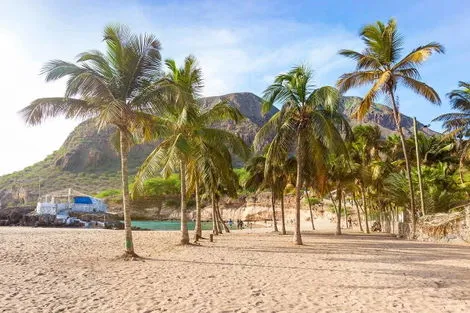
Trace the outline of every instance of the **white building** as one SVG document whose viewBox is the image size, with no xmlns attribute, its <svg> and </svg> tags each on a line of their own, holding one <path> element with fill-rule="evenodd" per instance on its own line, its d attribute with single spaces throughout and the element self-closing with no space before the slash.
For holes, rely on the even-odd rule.
<svg viewBox="0 0 470 313">
<path fill-rule="evenodd" d="M 68 188 L 63 190 L 50 193 L 41 197 L 37 203 L 36 212 L 37 214 L 66 215 L 71 212 L 96 213 L 103 213 L 107 212 L 107 205 L 101 200 Z"/>
</svg>

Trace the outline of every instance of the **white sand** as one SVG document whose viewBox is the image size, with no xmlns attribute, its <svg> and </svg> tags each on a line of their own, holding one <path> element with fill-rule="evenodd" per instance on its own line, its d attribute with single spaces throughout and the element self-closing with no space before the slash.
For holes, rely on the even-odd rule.
<svg viewBox="0 0 470 313">
<path fill-rule="evenodd" d="M 0 227 L 0 312 L 286 312 L 470 312 L 470 246 L 421 243 L 395 240 L 381 235 L 365 236 L 351 233 L 338 238 L 330 234 L 305 233 L 304 239 L 305 246 L 292 246 L 290 236 L 282 236 L 258 230 L 244 230 L 218 236 L 213 244 L 203 240 L 201 246 L 177 246 L 179 232 L 134 232 L 136 250 L 146 261 L 123 261 L 114 259 L 122 252 L 124 234 L 120 231 L 72 229 L 53 229 Z"/>
</svg>

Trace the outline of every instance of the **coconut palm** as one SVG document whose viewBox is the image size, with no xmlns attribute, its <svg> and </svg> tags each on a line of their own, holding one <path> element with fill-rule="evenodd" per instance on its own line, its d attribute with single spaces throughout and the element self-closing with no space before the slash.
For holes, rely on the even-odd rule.
<svg viewBox="0 0 470 313">
<path fill-rule="evenodd" d="M 238 178 L 232 167 L 232 161 L 231 154 L 225 145 L 215 145 L 213 146 L 205 145 L 200 155 L 196 161 L 198 165 L 202 183 L 205 192 L 205 196 L 211 200 L 212 208 L 213 234 L 218 235 L 224 228 L 226 232 L 230 232 L 228 228 L 223 222 L 221 214 L 219 210 L 219 201 L 221 196 L 226 195 L 236 198 L 238 185 Z M 244 157 L 248 155 L 247 150 L 243 153 L 246 153 Z M 248 149 L 245 145 L 244 148 Z"/>
<path fill-rule="evenodd" d="M 298 66 L 286 73 L 280 74 L 275 78 L 274 83 L 265 90 L 263 96 L 264 101 L 262 109 L 263 113 L 268 112 L 276 103 L 283 107 L 261 128 L 255 137 L 254 146 L 259 150 L 263 141 L 275 132 L 276 149 L 273 149 L 274 159 L 281 159 L 275 154 L 284 155 L 295 149 L 297 160 L 296 191 L 296 219 L 293 242 L 301 246 L 302 242 L 300 230 L 300 204 L 302 189 L 304 181 L 304 169 L 308 166 L 325 169 L 325 160 L 316 157 L 318 152 L 323 150 L 345 148 L 340 131 L 349 127 L 345 119 L 338 111 L 341 96 L 337 89 L 328 86 L 316 88 L 312 85 L 312 71 L 304 66 Z"/>
<path fill-rule="evenodd" d="M 359 125 L 353 128 L 354 140 L 349 143 L 349 152 L 353 162 L 351 165 L 354 169 L 356 173 L 355 176 L 356 177 L 355 182 L 362 199 L 362 207 L 364 211 L 364 215 L 366 228 L 366 233 L 369 233 L 369 212 L 367 195 L 369 190 L 369 185 L 371 185 L 373 180 L 373 171 L 371 166 L 373 162 L 378 160 L 382 143 L 380 130 L 377 126 L 363 125 Z M 355 200 L 355 195 L 353 195 L 353 199 Z"/>
<path fill-rule="evenodd" d="M 188 196 L 187 183 L 189 179 L 188 168 L 192 161 L 196 160 L 197 168 L 201 168 L 209 162 L 222 173 L 232 171 L 226 161 L 229 157 L 229 150 L 244 158 L 248 154 L 248 149 L 241 139 L 234 134 L 227 131 L 210 127 L 213 123 L 226 120 L 240 121 L 243 117 L 238 110 L 224 103 L 219 103 L 209 109 L 201 109 L 198 101 L 200 92 L 203 86 L 202 74 L 195 58 L 190 56 L 185 59 L 183 67 L 178 68 L 174 60 L 165 60 L 168 72 L 159 84 L 165 92 L 166 110 L 161 112 L 159 116 L 154 116 L 151 125 L 147 128 L 152 131 L 154 139 L 161 139 L 161 141 L 143 163 L 136 177 L 135 192 L 139 193 L 144 181 L 158 173 L 168 176 L 173 172 L 178 171 L 181 178 L 181 244 L 189 244 L 189 237 L 186 213 Z M 198 173 L 202 176 L 206 173 Z"/>
<path fill-rule="evenodd" d="M 432 103 L 437 104 L 441 103 L 439 96 L 434 89 L 420 80 L 421 79 L 418 68 L 432 53 L 444 53 L 444 48 L 441 44 L 433 42 L 420 46 L 413 50 L 404 57 L 400 59 L 403 48 L 403 37 L 398 33 L 396 20 L 392 19 L 386 24 L 379 21 L 374 24 L 370 24 L 363 27 L 360 32 L 361 38 L 367 47 L 361 52 L 350 50 L 340 50 L 339 54 L 357 61 L 356 71 L 344 74 L 339 78 L 337 85 L 342 93 L 352 88 L 372 84 L 371 88 L 365 95 L 354 114 L 358 119 L 362 119 L 379 96 L 384 95 L 389 99 L 392 107 L 394 120 L 401 140 L 403 150 L 406 151 L 405 138 L 401 126 L 401 118 L 396 90 L 399 84 L 409 88 Z M 411 214 L 412 226 L 411 235 L 414 235 L 415 212 L 414 195 L 411 177 L 411 170 L 407 154 L 404 153 L 405 162 L 410 194 L 410 211 L 405 214 L 405 222 L 409 223 Z"/>
<path fill-rule="evenodd" d="M 463 169 L 464 162 L 470 160 L 470 139 L 469 141 L 470 133 L 470 83 L 461 81 L 459 83 L 460 89 L 453 90 L 447 95 L 450 100 L 452 108 L 460 112 L 442 114 L 433 121 L 440 121 L 444 122 L 443 125 L 447 132 L 451 136 L 455 136 L 460 139 L 461 143 L 460 148 L 460 171 L 459 171 L 461 183 L 464 184 Z"/>
<path fill-rule="evenodd" d="M 344 210 L 347 211 L 346 204 L 343 200 L 343 194 L 344 190 L 349 182 L 353 181 L 356 175 L 356 171 L 351 165 L 349 160 L 346 155 L 337 155 L 332 153 L 328 157 L 328 177 L 331 187 L 330 194 L 330 198 L 334 204 L 336 213 L 336 235 L 341 235 L 341 220 L 342 208 L 344 205 Z M 331 195 L 331 191 L 335 191 L 336 195 L 336 201 L 335 203 Z"/>
<path fill-rule="evenodd" d="M 281 218 L 282 234 L 286 234 L 285 226 L 285 222 L 283 208 L 283 191 L 287 182 L 287 173 L 285 168 L 281 168 L 279 163 L 275 163 L 266 156 L 253 156 L 247 163 L 246 168 L 249 176 L 245 182 L 245 188 L 252 190 L 261 191 L 267 188 L 271 189 L 271 201 L 273 224 L 273 231 L 278 233 L 275 205 L 277 199 L 281 197 Z"/>
<path fill-rule="evenodd" d="M 266 170 L 268 167 L 267 160 L 266 156 L 259 155 L 253 157 L 249 159 L 246 165 L 246 169 L 249 175 L 245 183 L 245 188 L 251 190 L 256 190 L 257 193 L 267 188 L 271 189 L 271 203 L 273 223 L 273 231 L 277 232 L 278 230 L 276 217 L 275 210 L 275 189 L 273 180 L 274 180 L 273 174 L 271 170 L 267 171 Z"/>
<path fill-rule="evenodd" d="M 96 118 L 98 129 L 108 125 L 114 125 L 117 131 L 121 161 L 121 170 L 126 256 L 135 256 L 131 227 L 131 210 L 129 206 L 128 173 L 128 153 L 133 138 L 132 131 L 138 128 L 151 112 L 155 113 L 155 107 L 151 103 L 158 103 L 160 91 L 155 83 L 159 80 L 161 59 L 160 52 L 160 44 L 154 35 L 149 34 L 139 35 L 132 34 L 127 27 L 119 25 L 111 25 L 104 28 L 103 39 L 106 45 L 106 49 L 104 53 L 97 50 L 92 50 L 79 54 L 75 63 L 58 60 L 49 61 L 43 66 L 41 74 L 46 75 L 46 82 L 67 78 L 65 93 L 63 97 L 45 98 L 36 99 L 28 106 L 20 111 L 28 124 L 34 125 L 39 124 L 48 118 L 62 115 L 68 118 Z"/>
</svg>

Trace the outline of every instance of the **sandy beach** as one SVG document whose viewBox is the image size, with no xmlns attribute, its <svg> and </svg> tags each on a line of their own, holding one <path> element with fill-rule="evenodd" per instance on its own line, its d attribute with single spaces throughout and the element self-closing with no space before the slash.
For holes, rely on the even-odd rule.
<svg viewBox="0 0 470 313">
<path fill-rule="evenodd" d="M 236 231 L 216 237 L 214 244 L 204 240 L 200 246 L 178 246 L 179 232 L 134 231 L 137 252 L 144 257 L 144 261 L 123 261 L 116 258 L 122 251 L 123 232 L 107 230 L 62 229 L 0 227 L 0 312 L 470 312 L 470 246 L 434 244 L 397 240 L 385 235 L 365 235 L 350 233 L 340 237 L 327 233 L 305 232 L 303 246 L 292 246 L 290 236 L 282 236 L 263 229 Z"/>
</svg>

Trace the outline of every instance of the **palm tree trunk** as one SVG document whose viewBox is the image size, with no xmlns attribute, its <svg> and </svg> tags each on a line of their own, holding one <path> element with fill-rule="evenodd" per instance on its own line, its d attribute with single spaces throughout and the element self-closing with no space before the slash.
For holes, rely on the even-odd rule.
<svg viewBox="0 0 470 313">
<path fill-rule="evenodd" d="M 360 209 L 358 204 L 356 198 L 355 192 L 353 192 L 353 200 L 355 204 L 357 212 L 358 220 L 359 225 L 361 233 L 362 232 L 364 232 L 362 225 L 362 223 L 360 213 Z"/>
<path fill-rule="evenodd" d="M 219 222 L 219 226 L 222 233 L 222 228 L 224 229 L 226 233 L 230 233 L 230 229 L 228 227 L 225 223 L 221 215 L 218 203 L 218 200 L 216 200 L 216 209 L 217 215 Z"/>
<path fill-rule="evenodd" d="M 312 230 L 315 230 L 314 222 L 313 218 L 313 214 L 312 207 L 310 201 L 309 193 L 308 192 L 308 188 L 307 190 L 306 188 L 305 193 L 309 207 L 311 223 L 312 227 Z"/>
<path fill-rule="evenodd" d="M 213 192 L 211 196 L 212 210 L 212 223 L 213 228 L 212 230 L 214 235 L 218 235 L 219 233 L 217 223 L 216 207 L 215 204 L 215 196 Z"/>
<path fill-rule="evenodd" d="M 343 196 L 343 202 L 344 210 L 345 220 L 344 220 L 346 225 L 346 229 L 349 228 L 348 221 L 348 215 L 346 203 L 346 194 L 344 191 Z"/>
<path fill-rule="evenodd" d="M 183 245 L 189 244 L 189 234 L 187 225 L 186 206 L 187 206 L 186 199 L 186 164 L 181 159 L 180 164 L 180 169 L 181 191 L 181 213 L 180 211 L 181 219 L 181 235 L 182 235 L 180 243 Z"/>
<path fill-rule="evenodd" d="M 296 149 L 297 159 L 297 171 L 295 195 L 296 199 L 295 214 L 295 223 L 293 240 L 294 244 L 298 245 L 302 245 L 302 239 L 300 229 L 300 209 L 301 205 L 300 201 L 301 197 L 302 179 L 303 165 L 302 138 L 301 134 L 297 134 L 297 145 Z"/>
<path fill-rule="evenodd" d="M 419 144 L 417 134 L 418 136 L 417 127 L 417 121 L 415 116 L 413 119 L 414 138 L 415 144 L 416 159 L 417 165 L 418 181 L 420 198 L 421 212 L 424 217 L 425 215 L 425 211 L 424 196 L 422 179 L 420 159 L 419 152 Z"/>
<path fill-rule="evenodd" d="M 364 212 L 366 228 L 366 233 L 369 234 L 370 232 L 368 221 L 368 215 L 366 199 L 364 187 L 363 187 L 361 183 L 360 187 L 362 199 Z"/>
<path fill-rule="evenodd" d="M 221 226 L 221 223 L 223 223 L 223 221 L 221 221 L 221 218 L 219 214 L 218 203 L 219 205 L 217 194 L 215 197 L 215 204 L 216 222 L 217 222 L 216 224 L 218 231 L 219 234 L 223 234 L 223 226 Z"/>
<path fill-rule="evenodd" d="M 195 192 L 196 212 L 196 219 L 195 228 L 194 241 L 197 242 L 201 237 L 202 239 L 202 231 L 201 214 L 201 210 L 199 200 L 198 179 L 196 179 L 195 186 Z"/>
<path fill-rule="evenodd" d="M 277 222 L 276 218 L 275 203 L 275 195 L 273 187 L 271 190 L 271 196 L 272 212 L 273 226 L 273 230 L 274 232 L 278 232 Z"/>
<path fill-rule="evenodd" d="M 129 149 L 125 131 L 120 130 L 120 144 L 121 166 L 121 179 L 122 185 L 123 207 L 124 222 L 125 236 L 125 246 L 126 250 L 125 255 L 134 257 L 135 256 L 132 233 L 131 222 L 131 211 L 129 197 L 128 170 L 128 151 Z"/>
<path fill-rule="evenodd" d="M 463 174 L 464 164 L 465 153 L 463 153 L 461 157 L 459 159 L 459 175 L 460 181 L 463 186 L 465 186 L 465 182 Z M 469 191 L 465 191 L 467 197 L 470 197 L 470 193 Z"/>
<path fill-rule="evenodd" d="M 286 235 L 285 219 L 284 202 L 284 191 L 282 191 L 281 198 L 281 231 L 282 235 Z"/>
<path fill-rule="evenodd" d="M 415 234 L 415 227 L 416 223 L 415 208 L 414 190 L 411 175 L 411 168 L 409 162 L 407 153 L 405 140 L 403 132 L 401 125 L 401 119 L 400 115 L 395 99 L 393 89 L 389 90 L 393 106 L 393 112 L 403 151 L 407 176 L 410 195 L 410 210 L 405 210 L 404 217 L 404 222 L 407 227 L 405 227 L 405 235 L 409 238 L 414 238 Z M 411 222 L 411 230 L 410 227 L 410 220 Z"/>
<path fill-rule="evenodd" d="M 333 203 L 334 209 L 336 216 L 336 220 L 337 228 L 338 230 L 338 220 L 340 224 L 340 218 L 338 218 L 338 212 L 341 212 L 338 209 L 338 207 L 331 193 L 331 191 L 328 192 L 328 193 L 330 197 L 331 202 Z M 339 226 L 339 232 L 341 232 L 341 228 Z M 338 193 L 338 189 L 336 192 Z"/>
<path fill-rule="evenodd" d="M 336 213 L 337 217 L 336 230 L 335 234 L 337 235 L 341 235 L 342 234 L 341 230 L 341 226 L 342 204 L 342 191 L 340 187 L 338 187 L 336 192 L 336 196 L 338 201 L 338 205 Z"/>
<path fill-rule="evenodd" d="M 392 220 L 392 210 L 391 206 L 387 206 L 386 208 L 385 215 L 385 226 L 384 226 L 386 234 L 387 233 L 392 233 L 392 224 L 391 226 Z"/>
<path fill-rule="evenodd" d="M 461 157 L 459 159 L 459 177 L 462 185 L 466 184 L 465 183 L 464 176 L 463 177 L 464 161 L 465 157 L 464 152 Z M 468 191 L 467 194 L 468 196 Z"/>
</svg>

